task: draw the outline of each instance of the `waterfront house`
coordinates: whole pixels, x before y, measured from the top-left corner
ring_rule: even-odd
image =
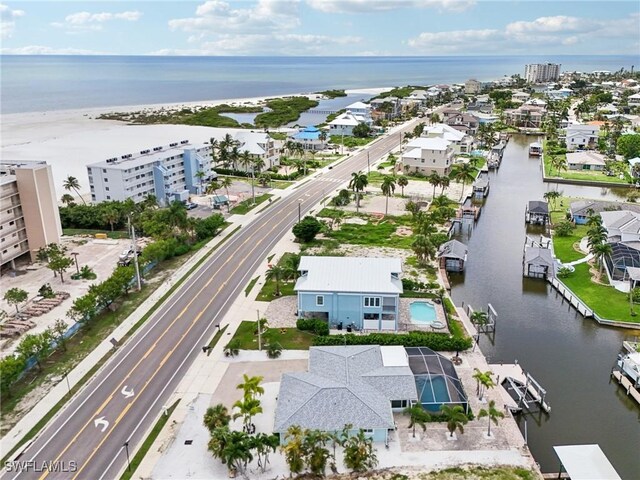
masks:
[[[314,126],[308,126],[303,129],[289,136],[290,140],[301,145],[305,150],[318,151],[323,150],[326,146],[326,141],[321,140],[321,130]]]
[[[445,124],[448,119],[460,114],[462,112],[458,109],[450,108],[446,108],[440,112],[440,114]]]
[[[547,278],[555,275],[554,266],[555,263],[552,255],[551,250],[545,248],[526,246],[524,251],[523,262],[523,274],[525,277],[540,278]]]
[[[571,152],[566,154],[566,159],[569,170],[581,170],[604,171],[606,164],[604,155],[591,151],[579,151],[577,152]]]
[[[413,100],[424,106],[427,106],[427,102],[430,97],[427,92],[428,91],[422,90],[414,90],[409,94],[408,99]]]
[[[329,135],[348,136],[353,136],[353,128],[362,123],[364,123],[371,126],[373,122],[370,116],[352,113],[349,109],[329,123]]]
[[[370,104],[372,108],[371,113],[372,120],[385,119],[393,119],[400,115],[402,111],[402,105],[400,99],[396,97],[387,97],[383,98],[371,100]]]
[[[451,115],[446,119],[445,123],[450,126],[457,130],[461,131],[468,135],[475,135],[478,129],[479,121],[477,117],[468,113],[462,113],[460,112],[456,115]]]
[[[505,123],[512,126],[532,128],[538,128],[541,126],[544,116],[544,109],[540,107],[525,104],[515,109],[508,109],[504,110]]]
[[[340,328],[360,330],[389,331],[397,331],[399,310],[399,296],[403,290],[400,277],[402,269],[400,258],[376,258],[313,256],[302,256],[298,269],[300,274],[294,289],[297,293],[298,318],[319,318],[327,321],[332,328]]]
[[[426,175],[436,172],[440,175],[449,175],[453,161],[454,153],[453,144],[449,141],[439,137],[435,138],[428,138],[420,137],[410,141],[406,146],[401,158],[404,169],[407,173],[414,172],[420,173]]]
[[[640,93],[635,93],[637,94],[630,95],[627,100],[628,100],[628,105],[634,107],[640,106]]]
[[[440,247],[437,254],[437,258],[439,259],[439,266],[446,271],[457,272],[462,272],[467,258],[467,246],[456,239],[443,243]]]
[[[487,196],[489,192],[490,185],[489,184],[489,175],[480,173],[472,185],[472,195],[475,200],[481,200]]]
[[[640,213],[627,210],[612,210],[599,212],[602,219],[602,226],[607,230],[608,242],[640,242]]]
[[[259,171],[255,171],[256,175],[262,171],[279,165],[279,153],[275,146],[274,140],[269,134],[262,131],[248,131],[240,130],[233,135],[235,141],[238,142],[238,149],[241,153],[248,151],[252,157],[261,159],[264,163],[264,167]],[[251,171],[251,167],[247,167],[238,163],[234,166],[240,170]]]
[[[590,200],[579,200],[571,203],[569,209],[569,215],[572,221],[579,225],[581,224],[585,224],[590,214],[596,214],[605,211],[626,210],[638,213],[640,213],[640,205],[620,202],[614,202]]]
[[[451,142],[454,153],[470,153],[473,145],[473,138],[470,136],[446,124],[438,123],[424,128],[421,137],[428,138],[442,138],[450,142]]]
[[[345,107],[346,110],[351,112],[352,114],[361,116],[366,117],[371,117],[371,109],[372,109],[371,105],[365,103],[361,101],[357,101]]]
[[[531,224],[546,225],[549,221],[549,212],[548,203],[545,201],[537,201],[529,201],[525,213],[525,222]]]
[[[569,124],[566,128],[566,134],[564,138],[567,148],[567,150],[571,151],[575,150],[592,149],[596,146],[600,129],[598,125],[588,124]]]
[[[351,434],[356,434],[361,428],[375,442],[388,442],[388,431],[395,428],[393,412],[402,410],[418,400],[416,382],[406,350],[400,346],[361,345],[349,346],[309,347],[308,372],[283,373],[275,411],[274,432],[280,434],[280,441],[284,444],[284,436],[289,427],[296,425],[304,429],[315,429],[327,432],[341,432],[346,424],[352,425]]]
[[[523,103],[529,99],[530,98],[530,94],[522,91],[517,91],[512,94],[511,100],[514,102],[519,103]]]

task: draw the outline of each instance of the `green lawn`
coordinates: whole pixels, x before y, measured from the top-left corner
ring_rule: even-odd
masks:
[[[249,283],[245,289],[245,297],[248,296],[248,295],[252,289],[259,278],[259,276],[254,278],[249,282]]]
[[[583,263],[575,266],[575,272],[567,278],[561,280],[584,302],[597,313],[600,317],[611,320],[636,323],[640,323],[640,315],[633,318],[630,314],[629,301],[628,295],[618,291],[612,287],[597,284],[591,281],[591,276],[589,272],[590,265]],[[636,310],[640,310],[637,305]]]
[[[545,168],[545,176],[548,178],[561,178],[569,180],[582,181],[595,181],[616,184],[628,184],[632,178],[627,174],[623,180],[616,176],[608,176],[601,171],[579,170],[564,170],[559,172],[556,170],[551,168],[550,159],[550,155],[543,155]]]
[[[372,222],[362,225],[346,223],[342,223],[338,231],[329,232],[327,236],[341,243],[409,249],[413,240],[411,236],[400,236],[395,234],[397,227],[401,225],[406,225],[405,217],[387,217],[378,223],[375,219],[373,224]]]
[[[261,301],[271,301],[282,296],[286,296],[295,295],[294,288],[295,284],[295,280],[280,281],[280,296],[276,296],[276,283],[274,279],[268,280],[265,279],[265,283],[257,296],[256,300]],[[288,257],[295,254],[287,252],[280,259],[277,265],[284,266]]]
[[[273,195],[267,194],[263,194],[255,198],[255,204],[252,203],[252,199],[248,199],[241,202],[230,210],[232,214],[246,214],[254,208],[264,202]]]
[[[578,260],[586,256],[585,254],[574,249],[573,245],[580,242],[580,241],[587,233],[588,227],[584,225],[578,225],[572,233],[572,234],[566,237],[557,236],[555,233],[552,237],[555,254],[561,262],[566,263]]]
[[[312,344],[314,335],[308,332],[301,331],[296,328],[268,328],[262,337],[264,350],[264,345],[270,341],[278,341],[284,350],[307,350]],[[244,350],[258,350],[257,322],[253,321],[243,321],[239,326],[232,340],[239,340],[239,349]]]
[[[366,145],[375,139],[375,137],[359,138],[348,136],[334,135],[330,135],[330,142],[337,145],[341,145],[344,140],[344,146],[350,148],[362,146]]]

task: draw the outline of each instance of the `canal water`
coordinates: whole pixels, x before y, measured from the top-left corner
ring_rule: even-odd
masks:
[[[637,330],[623,330],[599,326],[594,320],[582,318],[543,280],[523,279],[522,274],[522,254],[526,231],[524,220],[525,206],[529,200],[542,200],[544,192],[550,189],[558,189],[568,196],[609,199],[624,199],[625,191],[588,187],[542,183],[539,158],[528,158],[528,145],[534,138],[517,135],[512,137],[506,149],[500,170],[490,174],[490,193],[475,228],[460,239],[469,245],[468,259],[464,274],[451,276],[453,299],[457,305],[470,304],[476,309],[485,309],[490,302],[499,314],[495,338],[481,336],[480,345],[490,363],[513,363],[516,359],[547,391],[547,399],[552,408],[550,415],[529,414],[520,419],[521,431],[526,417],[529,447],[544,472],[558,472],[558,462],[552,449],[553,445],[574,444],[599,444],[623,479],[640,479],[640,409],[609,376],[623,340],[640,334]]]

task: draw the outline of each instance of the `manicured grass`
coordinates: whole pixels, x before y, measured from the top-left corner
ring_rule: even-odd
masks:
[[[340,135],[330,135],[330,142],[337,145],[341,145],[344,141],[344,146],[350,148],[362,146],[366,145],[375,139],[375,137],[360,138],[348,136],[344,136],[344,138]]]
[[[551,156],[544,153],[543,158],[544,158],[545,174],[548,178],[561,178],[569,180],[582,181],[595,181],[616,184],[626,184],[630,183],[631,179],[630,175],[626,174],[624,179],[621,179],[617,176],[608,176],[601,171],[581,170],[563,170],[559,172],[555,169],[552,169],[550,160]],[[566,154],[562,156],[566,158]]]
[[[267,194],[263,194],[255,198],[255,205],[252,199],[248,199],[241,202],[237,205],[232,208],[231,211],[232,214],[246,214],[254,208],[264,202],[273,195]]]
[[[130,469],[126,470],[125,471],[120,478],[120,480],[130,480],[133,476],[136,470],[144,458],[144,457],[168,420],[180,401],[179,398],[172,406],[168,408],[166,414],[161,415],[151,431],[131,461]]]
[[[266,280],[265,278],[265,283],[257,296],[256,300],[261,301],[271,301],[282,296],[295,295],[294,288],[295,284],[295,280],[291,279],[283,280],[280,281],[280,296],[276,296],[276,283],[274,279]],[[280,259],[276,265],[283,267],[287,263],[287,258],[295,254],[287,252]]]
[[[562,279],[562,282],[601,317],[605,319],[625,322],[640,323],[640,315],[632,317],[630,313],[629,299],[627,294],[622,293],[610,286],[599,285],[591,281],[591,276],[589,272],[590,267],[587,263],[575,265],[575,272],[568,277]],[[636,305],[635,309],[640,310]]]
[[[94,237],[95,239],[95,234],[106,234],[108,238],[115,239],[126,239],[130,238],[127,231],[114,231],[104,230],[84,229],[64,228],[63,231],[63,235],[72,236],[77,236],[81,235]]]
[[[308,332],[301,331],[296,328],[268,328],[266,332],[262,334],[263,350],[269,341],[278,341],[284,350],[307,350],[312,344],[314,335]],[[239,326],[232,340],[239,340],[239,349],[244,350],[258,350],[257,322],[253,321],[243,321]]]
[[[216,333],[208,345],[209,348],[207,352],[207,356],[209,356],[211,352],[211,350],[215,347],[222,336],[223,336],[229,325],[228,324],[223,327],[218,329]]]
[[[245,297],[247,297],[257,281],[260,277],[260,276],[253,278],[249,283],[245,289]]]
[[[378,223],[374,220],[375,223],[368,223],[364,225],[341,223],[340,230],[327,233],[327,236],[341,243],[409,249],[413,240],[411,236],[400,236],[395,234],[397,226],[406,224],[401,220],[405,217],[401,217],[393,218],[387,217]]]
[[[554,253],[561,262],[566,263],[578,260],[586,256],[585,254],[574,249],[574,244],[579,243],[582,238],[586,236],[588,228],[584,225],[577,225],[571,235],[564,237],[559,236],[554,234],[552,237],[554,249]]]
[[[537,474],[530,470],[525,468],[504,466],[496,467],[470,466],[465,466],[461,467],[455,467],[437,471],[438,472],[421,473],[419,477],[423,480],[464,480],[473,479],[496,480],[534,480],[539,478]],[[408,478],[399,475],[397,479]]]

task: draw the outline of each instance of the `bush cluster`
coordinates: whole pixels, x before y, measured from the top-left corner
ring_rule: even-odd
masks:
[[[308,331],[320,336],[324,336],[329,335],[329,327],[327,322],[319,319],[304,319],[302,318],[297,320],[296,325],[297,329],[304,331]]]
[[[318,336],[314,338],[313,343],[316,346],[363,345],[401,345],[407,347],[428,347],[435,351],[462,351],[471,348],[472,344],[471,338],[451,337],[447,333],[425,332],[412,331],[406,334],[386,333],[373,333],[365,335],[355,335],[351,334],[324,336]]]
[[[215,170],[216,173],[222,175],[226,175],[244,177],[250,177],[251,173],[245,171],[227,168],[222,168],[216,167]],[[269,173],[270,179],[275,180],[289,181],[296,180],[303,173],[296,171],[286,175],[275,173]]]
[[[416,280],[409,278],[402,278],[403,289],[409,291],[418,291],[416,292],[424,291],[432,289],[437,289],[441,286],[436,282],[430,282],[426,283]]]

